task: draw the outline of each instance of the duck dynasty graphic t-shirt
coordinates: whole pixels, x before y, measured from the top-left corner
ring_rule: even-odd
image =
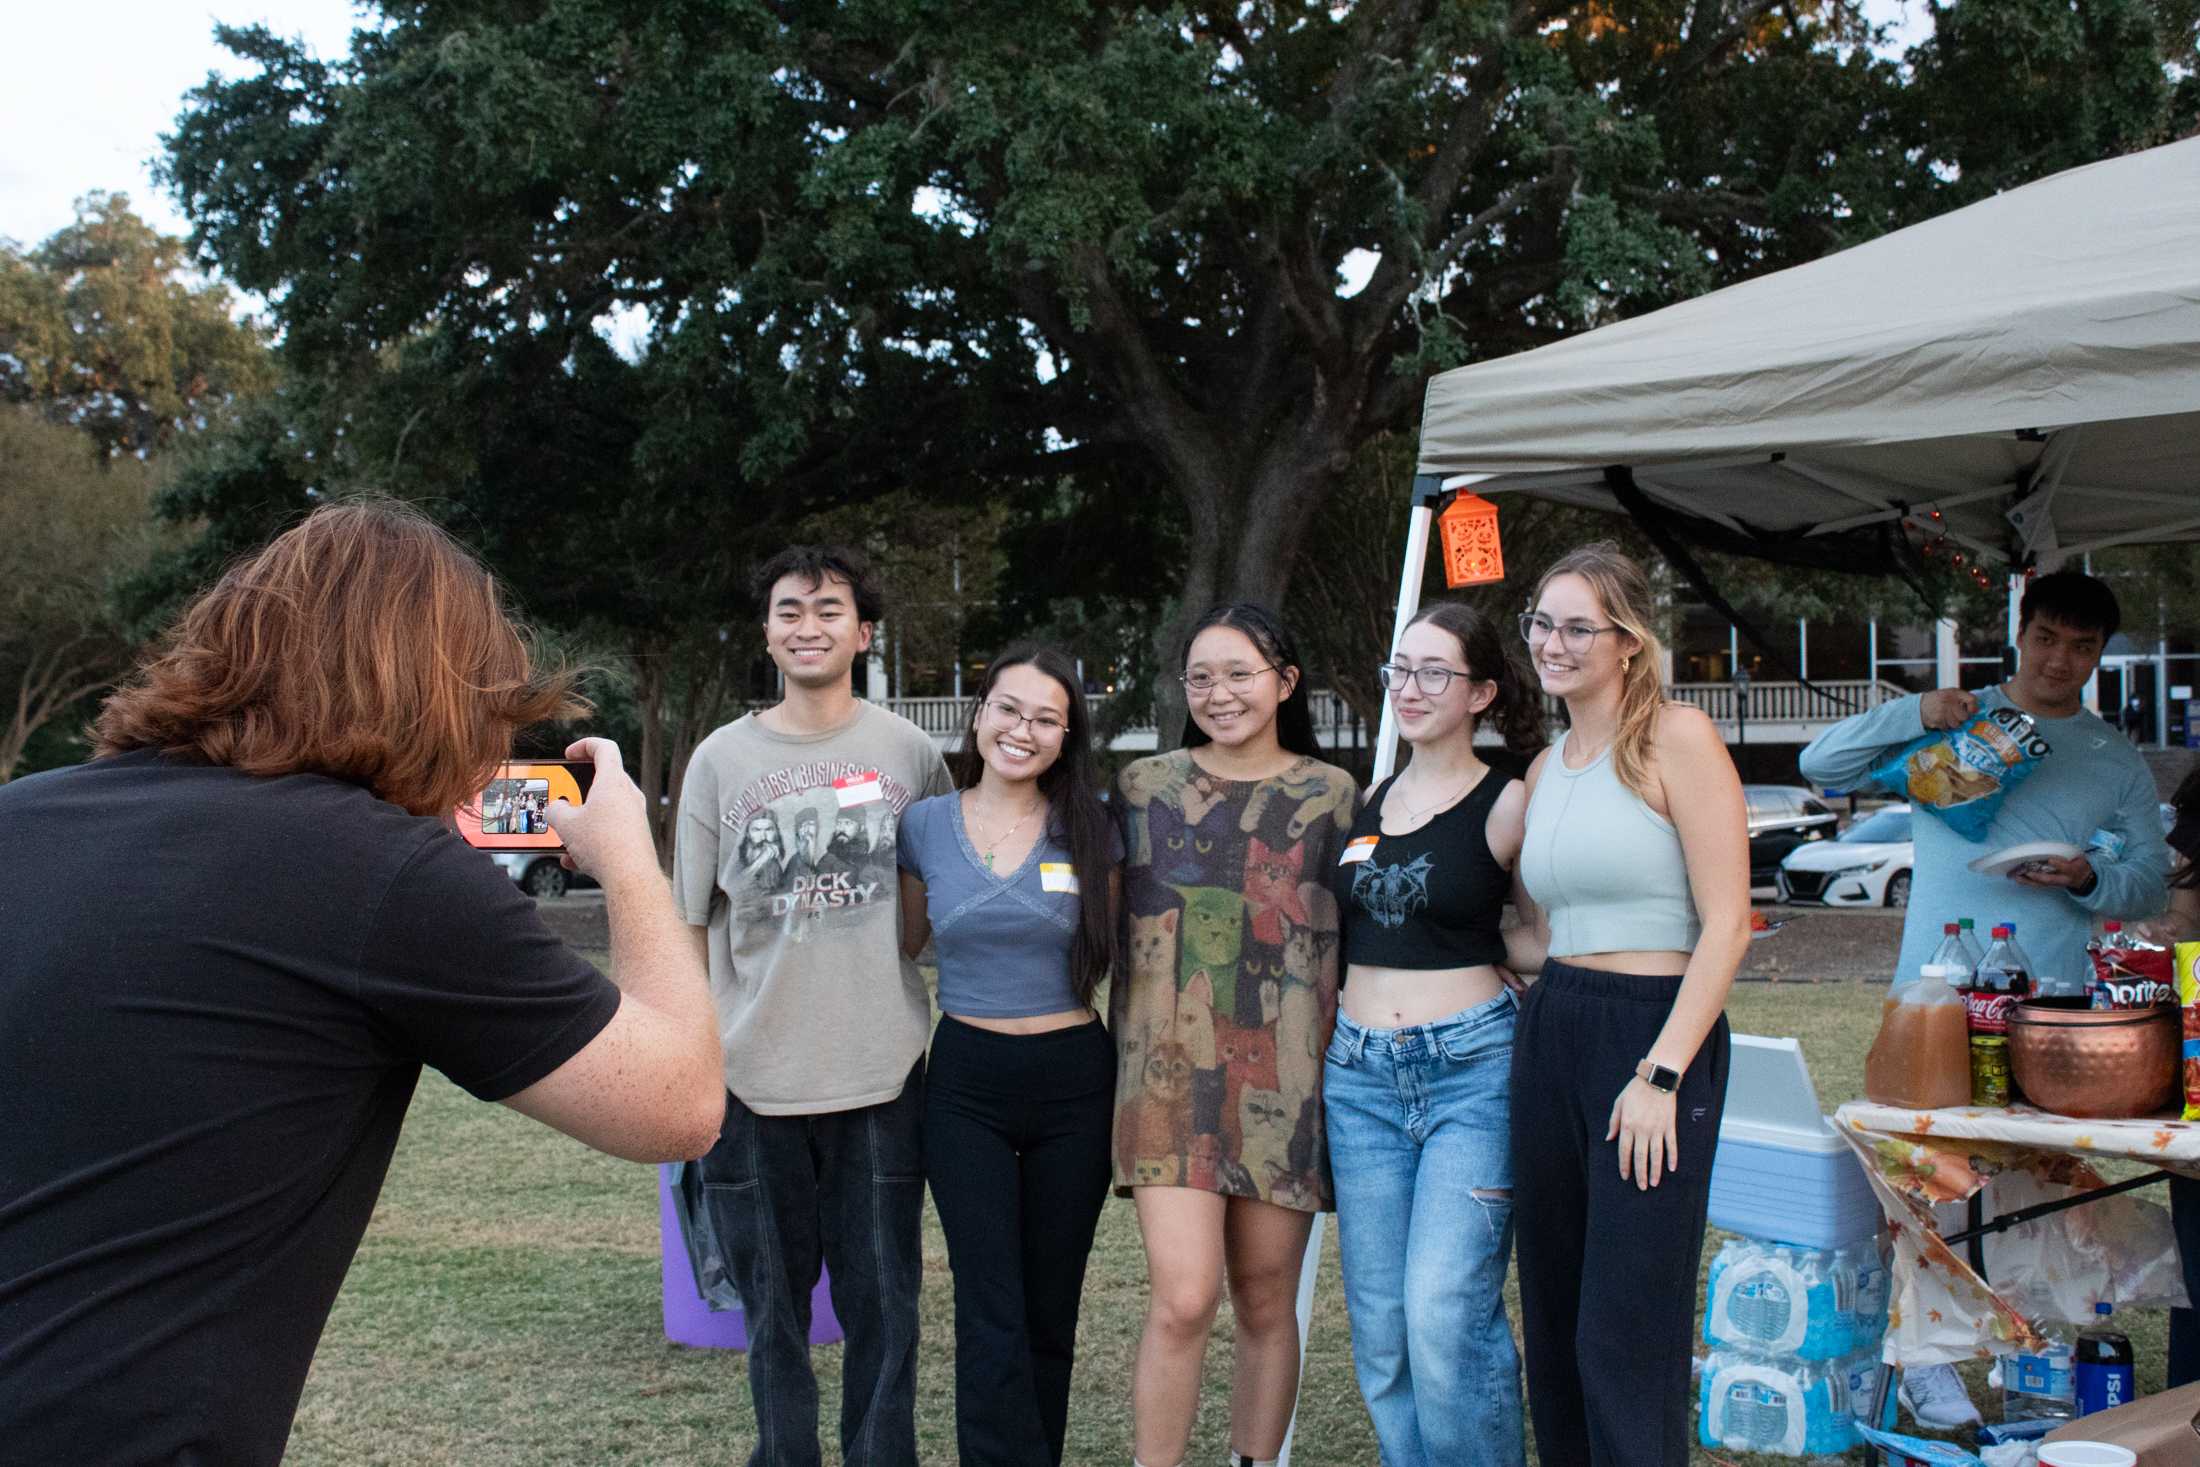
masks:
[[[753,713],[718,729],[695,750],[683,786],[673,873],[674,891],[686,922],[709,927],[709,970],[730,1090],[759,1115],[816,1114],[883,1103],[895,1097],[926,1042],[930,1005],[916,965],[900,956],[895,833],[908,803],[952,788],[941,755],[923,730],[874,704],[861,703],[850,722],[823,734],[789,735],[768,730]]]

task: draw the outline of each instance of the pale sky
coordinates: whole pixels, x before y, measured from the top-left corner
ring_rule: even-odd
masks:
[[[31,246],[71,221],[75,198],[96,189],[126,192],[137,212],[166,233],[181,234],[188,228],[164,192],[154,187],[148,165],[181,108],[183,95],[213,71],[234,75],[239,64],[212,39],[216,19],[239,25],[262,22],[281,35],[303,38],[315,54],[333,57],[345,53],[359,13],[351,0],[0,0],[0,29],[14,58],[10,86],[0,90],[0,236]],[[1928,29],[1923,0],[1867,0],[1873,17],[1895,21],[1902,44]]]
[[[265,23],[280,35],[302,36],[318,55],[346,53],[357,13],[349,0],[0,0],[0,31],[11,54],[10,85],[0,89],[0,236],[32,246],[72,220],[74,199],[97,188],[128,193],[136,211],[166,233],[181,234],[188,228],[163,191],[155,190],[147,165],[181,109],[183,95],[214,71],[238,74],[237,60],[215,43],[211,30],[217,19],[233,24]]]

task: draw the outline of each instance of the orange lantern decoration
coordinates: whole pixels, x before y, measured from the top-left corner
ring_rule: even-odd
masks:
[[[1472,493],[1460,492],[1439,517],[1446,585],[1452,588],[1499,582],[1505,579],[1496,505]]]

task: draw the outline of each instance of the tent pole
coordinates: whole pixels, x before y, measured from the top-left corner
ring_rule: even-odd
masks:
[[[1394,649],[1420,606],[1420,591],[1424,575],[1433,518],[1448,495],[1441,477],[1424,475],[1415,477],[1390,649]],[[1387,697],[1383,700],[1372,777],[1377,782],[1395,772],[1398,749],[1398,732],[1395,712]],[[1478,482],[1486,476],[1474,476],[1466,482]]]

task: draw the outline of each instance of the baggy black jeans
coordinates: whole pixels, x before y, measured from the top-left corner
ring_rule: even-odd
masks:
[[[2171,1213],[2186,1288],[2196,1307],[2169,1310],[2166,1370],[2166,1384],[2170,1389],[2200,1379],[2200,1181],[2174,1176],[2169,1180]]]
[[[920,1056],[896,1100],[854,1110],[797,1116],[759,1116],[731,1094],[719,1143],[701,1161],[703,1192],[742,1299],[757,1436],[747,1467],[818,1467],[819,1394],[810,1358],[811,1299],[822,1265],[829,1271],[831,1303],[846,1336],[840,1432],[846,1467],[916,1467],[914,1403],[921,1253],[922,1168],[921,1129],[926,1069]]]
[[[1087,1260],[1109,1185],[1116,1056],[1100,1022],[1032,1035],[1003,1035],[943,1017],[934,1038],[925,1111],[925,1164],[954,1272],[957,1436],[962,1467],[1048,1467],[1063,1460],[1076,1330]]]
[[[1678,1167],[1647,1192],[1618,1175],[1617,1143],[1605,1139],[1614,1102],[1668,1018],[1681,979],[1600,973],[1551,960],[1528,992],[1517,1025],[1513,1051],[1511,1128],[1518,1269],[1529,1407],[1540,1461],[1548,1467],[1685,1467],[1689,1454],[1695,1304],[1713,1159],[1725,1095],[1731,1041],[1723,1015],[1684,1074],[1677,1095]]]

